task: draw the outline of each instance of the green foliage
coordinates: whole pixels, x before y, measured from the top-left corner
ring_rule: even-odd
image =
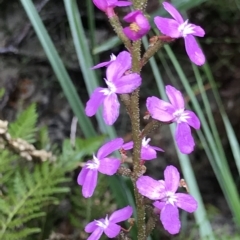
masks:
[[[36,108],[36,104],[31,104],[28,108],[21,113],[15,122],[11,123],[9,126],[9,133],[11,134],[12,138],[21,138],[31,143],[35,142],[35,137],[37,117]]]
[[[89,199],[84,198],[82,195],[81,190],[78,186],[74,188],[72,193],[70,197],[71,202],[72,210],[69,215],[70,219],[72,225],[79,229],[83,230],[86,224],[91,221],[104,217],[108,213],[112,212],[116,207],[116,205],[113,196],[110,194],[107,181],[112,177],[100,175],[98,180],[98,184],[94,192],[94,195]],[[84,221],[81,220],[84,219]]]
[[[66,139],[63,144],[62,152],[55,162],[51,162],[47,161],[42,163],[27,162],[9,150],[5,149],[0,152],[0,190],[1,194],[0,201],[0,239],[13,240],[27,239],[29,235],[38,234],[43,230],[40,223],[48,214],[49,209],[54,210],[64,196],[70,191],[69,184],[72,179],[66,176],[76,169],[84,156],[89,155],[96,151],[103,141],[105,137],[101,136],[85,140],[76,137],[73,147],[70,140]],[[22,138],[27,141],[33,142],[37,142],[40,147],[48,148],[49,143],[47,128],[42,128],[39,134],[39,140],[35,137],[37,117],[36,105],[32,104],[26,110],[21,113],[16,121],[10,125],[10,133],[13,138]],[[48,235],[54,226],[50,225],[47,230],[47,234],[42,235]],[[55,221],[48,221],[53,225]]]
[[[15,173],[11,180],[8,181],[5,187],[6,191],[3,192],[3,196],[0,202],[1,224],[0,239],[22,239],[31,233],[35,233],[41,230],[36,228],[26,228],[25,224],[34,219],[44,216],[45,214],[43,207],[52,204],[58,204],[58,199],[56,195],[69,191],[69,187],[63,187],[60,183],[66,183],[69,179],[65,177],[65,170],[61,167],[61,163],[56,164],[52,164],[49,162],[45,162],[40,165],[36,165],[31,169],[27,166],[22,169],[17,168]]]

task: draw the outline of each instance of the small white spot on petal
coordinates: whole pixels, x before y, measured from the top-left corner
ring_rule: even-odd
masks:
[[[188,114],[188,113],[185,112],[184,109],[180,109],[176,110],[173,114],[174,118],[175,117],[174,121],[178,123],[185,122],[187,122],[187,119],[190,118]]]
[[[112,61],[116,60],[116,56],[113,54],[110,55],[110,60]]]
[[[181,34],[183,36],[181,37],[186,37],[187,35],[195,33],[194,32],[194,27],[193,25],[188,23],[188,20],[185,21],[185,22],[179,25],[178,30]]]
[[[106,229],[107,228],[109,224],[108,216],[108,214],[104,220],[104,222],[97,220],[95,220],[97,226],[99,226],[101,228]]]
[[[176,194],[170,191],[167,191],[166,194],[166,199],[167,197],[166,203],[170,203],[170,204],[174,205],[174,204],[177,200],[177,196],[175,195]]]
[[[93,154],[93,158],[92,162],[86,163],[86,168],[89,169],[93,169],[91,170],[95,169],[98,169],[100,165],[100,162],[98,158],[94,155]]]
[[[144,147],[148,147],[148,144],[151,140],[151,138],[146,139],[146,138],[145,136],[142,140],[142,146]]]

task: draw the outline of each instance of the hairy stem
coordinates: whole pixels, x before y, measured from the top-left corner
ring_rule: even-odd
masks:
[[[147,50],[144,54],[141,60],[141,67],[143,67],[154,54],[163,46],[163,42],[159,39],[157,38],[159,37],[154,37],[150,39],[150,44]]]
[[[145,207],[143,201],[143,197],[138,191],[136,186],[136,182],[138,178],[141,173],[140,156],[142,139],[140,135],[140,121],[139,98],[139,88],[132,93],[131,98],[131,110],[132,116],[131,114],[132,135],[134,144],[133,155],[133,173],[132,182],[133,180],[135,198],[137,210],[137,219],[138,235],[137,240],[146,240],[145,211]],[[132,71],[138,73],[139,73],[141,68],[140,65],[141,40],[137,40],[139,41],[133,42],[132,53]]]
[[[133,0],[133,5],[134,9],[138,9],[143,11],[144,12],[147,6],[147,4],[148,0]]]
[[[109,18],[109,21],[114,30],[118,36],[124,44],[126,48],[130,51],[131,51],[131,43],[130,41],[123,32],[123,29],[121,24],[117,15],[115,15],[111,18]]]

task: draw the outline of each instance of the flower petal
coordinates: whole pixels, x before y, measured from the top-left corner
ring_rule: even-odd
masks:
[[[153,206],[159,209],[160,210],[162,210],[166,204],[166,202],[156,201],[153,203]]]
[[[87,167],[85,165],[80,172],[78,176],[77,181],[79,185],[83,185],[86,178],[87,172],[88,174],[89,169],[85,168]]]
[[[119,53],[115,61],[111,63],[108,67],[106,71],[106,77],[108,81],[113,81],[114,83],[114,80],[119,78],[122,77],[125,72],[131,68],[131,57],[130,53],[126,51],[121,51],[123,52]]]
[[[90,169],[89,170],[86,176],[82,189],[82,193],[85,198],[88,198],[92,196],[97,184],[98,171],[95,168],[94,170]]]
[[[202,37],[206,34],[205,33],[204,29],[203,29],[199,26],[192,24],[191,23],[191,27],[193,27],[194,34],[193,32],[192,35],[200,37]]]
[[[100,92],[105,88],[99,88],[101,87],[97,88],[96,88],[93,93],[92,93],[90,98],[86,105],[85,111],[86,115],[90,117],[96,114],[97,111],[99,107],[102,103],[105,97],[106,97],[103,92]]]
[[[150,147],[157,151],[164,152],[164,150],[160,148],[155,146],[152,146]]]
[[[123,144],[122,147],[124,150],[128,150],[132,149],[134,144],[133,141],[130,141],[130,142]]]
[[[162,198],[165,194],[164,189],[165,191],[165,187],[163,183],[153,179],[151,177],[145,176],[141,176],[137,181],[136,183],[139,193],[148,198],[154,200],[158,200]]]
[[[182,17],[176,8],[172,5],[166,2],[164,2],[162,3],[166,11],[179,23],[183,23],[184,21]]]
[[[187,110],[183,111],[186,113],[187,113],[187,114],[189,118],[186,119],[188,124],[192,127],[196,129],[199,129],[201,124],[200,125],[200,121],[199,119],[194,112]]]
[[[130,40],[135,41],[143,37],[137,33],[139,32],[133,31],[130,27],[126,27],[124,28],[123,29],[124,34],[130,39]]]
[[[161,100],[156,97],[148,97],[147,99],[146,106],[152,118],[164,122],[168,122],[174,119],[173,113],[175,110],[171,104],[162,100]]]
[[[118,79],[114,82],[114,84],[116,88],[116,93],[120,94],[131,93],[141,85],[142,80],[140,75],[136,73],[132,73],[124,76]]]
[[[105,0],[93,0],[94,5],[101,10],[104,11],[107,9],[108,5],[107,1]]]
[[[96,231],[93,231],[91,235],[86,239],[88,240],[99,240],[101,236],[103,233],[103,229],[99,227],[94,230]]]
[[[179,212],[177,207],[170,204],[166,204],[164,208],[161,211],[160,215],[160,219],[163,225],[164,229],[168,231],[171,234],[175,234],[179,233],[181,225],[179,218]]]
[[[198,207],[198,203],[197,202],[191,195],[182,193],[176,193],[175,196],[177,196],[177,202],[175,203],[177,207],[178,207],[186,211],[191,213],[195,211],[196,211],[197,207]]]
[[[121,164],[121,161],[119,159],[113,158],[103,158],[102,160],[101,158],[99,169],[98,167],[98,171],[102,173],[103,174],[105,174],[111,176],[116,173],[118,169]]]
[[[157,155],[156,151],[152,148],[150,147],[152,146],[147,146],[149,147],[142,147],[141,150],[141,159],[144,160],[152,160],[156,158],[157,156]]]
[[[164,171],[165,186],[166,190],[170,191],[175,193],[177,190],[179,185],[180,179],[180,175],[176,167],[175,167],[171,165],[169,167],[168,165]]]
[[[146,34],[147,34],[147,33],[150,29],[151,27],[148,20],[143,14],[141,11],[140,14],[137,15],[135,21],[139,27],[140,29],[137,33],[142,36]]]
[[[93,231],[97,228],[99,227],[97,226],[95,221],[91,221],[93,222],[88,223],[85,227],[84,231],[88,233],[94,232]]]
[[[101,159],[109,155],[113,152],[120,149],[123,144],[123,142],[124,142],[122,138],[118,138],[114,139],[106,143],[100,148],[99,149],[97,153],[97,158],[100,159]]]
[[[96,65],[91,68],[92,70],[96,69],[107,66],[112,62],[110,61],[105,61],[107,62],[103,62]]]
[[[133,212],[133,208],[130,206],[126,206],[128,207],[125,207],[114,212],[112,214],[109,219],[110,222],[114,223],[118,223],[126,220],[130,218]]]
[[[120,7],[124,7],[132,5],[132,3],[127,1],[119,1],[114,5]]]
[[[205,57],[195,38],[191,35],[187,35],[184,39],[185,41],[185,45],[186,51],[191,61],[197,65],[203,65],[205,62]]]
[[[159,30],[160,30],[162,34],[169,36],[173,38],[179,38],[181,35],[180,31],[178,30],[179,24],[176,20],[165,18],[157,16],[157,17],[154,18],[154,22]]]
[[[194,140],[191,134],[191,130],[188,124],[186,123],[179,123],[178,125],[177,123],[177,128],[175,133],[175,137],[179,150],[184,154],[188,154],[192,152],[194,148],[195,145]]]
[[[177,109],[184,109],[184,99],[181,92],[172,86],[168,85],[165,88],[166,93],[169,99],[169,100],[173,106]]]
[[[125,21],[129,23],[134,22],[135,22],[135,17],[136,19],[137,15],[141,14],[141,11],[139,10],[135,10],[137,11],[133,11],[126,15],[123,19]]]
[[[119,115],[119,111],[120,105],[118,101],[117,95],[114,93],[112,93],[105,98],[103,102],[103,116],[104,120],[107,125],[113,125],[114,123],[117,119]]]
[[[110,222],[108,226],[104,231],[104,232],[109,238],[113,238],[117,236],[120,232],[121,228],[120,226],[114,223]]]

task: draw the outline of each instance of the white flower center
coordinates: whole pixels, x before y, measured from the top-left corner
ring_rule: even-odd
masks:
[[[195,33],[194,32],[194,27],[193,25],[188,23],[188,20],[185,21],[185,22],[179,25],[178,30],[181,34],[183,36],[181,37],[186,37],[187,35]]]
[[[104,222],[97,220],[95,220],[97,226],[99,226],[101,228],[106,229],[107,228],[109,224],[108,216],[108,214],[104,220]]]
[[[175,195],[176,194],[170,191],[167,191],[166,194],[166,199],[167,197],[166,203],[170,203],[170,204],[174,205],[174,204],[177,200],[177,196]]]
[[[144,147],[148,147],[148,144],[151,140],[151,138],[146,139],[146,137],[144,137],[142,141],[142,146]]]
[[[110,55],[110,60],[112,61],[116,60],[116,56],[113,54]]]
[[[188,119],[190,118],[188,114],[188,113],[185,112],[184,109],[180,109],[176,110],[173,114],[174,118],[175,117],[174,121],[178,123],[185,122],[187,122],[187,118]]]
[[[104,79],[108,87],[109,88],[105,88],[100,91],[101,92],[105,93],[103,94],[105,95],[109,95],[116,92],[116,88],[113,82],[109,81],[106,79]]]
[[[89,169],[93,169],[91,170],[95,169],[98,169],[100,165],[100,162],[98,158],[94,155],[93,154],[93,158],[91,163],[86,163],[86,168]]]

